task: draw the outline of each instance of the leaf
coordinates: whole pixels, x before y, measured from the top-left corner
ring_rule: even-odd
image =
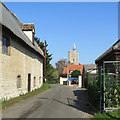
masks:
[[[118,93],[117,92],[116,88],[114,91],[114,94]]]
[[[116,102],[118,102],[118,98],[117,97]]]
[[[115,95],[116,99],[118,96],[119,95]]]

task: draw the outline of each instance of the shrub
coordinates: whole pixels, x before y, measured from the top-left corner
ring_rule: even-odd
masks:
[[[71,77],[79,77],[77,76],[81,75],[80,71],[76,70],[71,73]]]

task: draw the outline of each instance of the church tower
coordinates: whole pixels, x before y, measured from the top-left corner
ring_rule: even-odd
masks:
[[[79,54],[76,50],[76,47],[74,42],[73,51],[69,51],[69,62],[70,64],[79,65]]]

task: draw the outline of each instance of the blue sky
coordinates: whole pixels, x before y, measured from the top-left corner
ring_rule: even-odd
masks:
[[[73,49],[73,45],[75,41],[77,51],[79,52],[79,60],[80,64],[89,64],[94,63],[95,59],[104,52],[113,44],[118,40],[118,3],[116,2],[95,2],[80,2],[76,3],[70,2],[57,3],[51,2],[50,3],[46,2],[45,3],[41,2],[26,2],[20,3],[8,2],[4,4],[14,13],[15,13],[22,23],[34,23],[35,25],[36,32],[36,36],[40,38],[41,40],[42,41],[47,40],[49,52],[53,54],[52,65],[55,65],[55,62],[65,57],[69,58],[68,57],[68,51]]]

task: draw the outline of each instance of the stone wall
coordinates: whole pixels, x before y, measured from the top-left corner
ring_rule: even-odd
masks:
[[[79,53],[76,51],[69,51],[69,62],[72,64],[79,65]]]
[[[0,63],[2,63],[0,66],[0,80],[2,80],[2,84],[1,89],[2,87],[2,93],[1,97],[5,99],[7,99],[15,97],[21,95],[19,94],[27,93],[28,91],[28,75],[30,72],[31,76],[31,90],[33,90],[37,88],[41,87],[41,86],[43,82],[43,58],[32,49],[22,43],[21,43],[19,38],[14,36],[15,37],[11,36],[13,37],[10,37],[10,55],[3,54],[2,51],[2,41],[0,38]],[[17,88],[17,76],[21,75],[21,88]],[[34,80],[33,82],[34,76],[36,79],[36,86],[34,86]]]

